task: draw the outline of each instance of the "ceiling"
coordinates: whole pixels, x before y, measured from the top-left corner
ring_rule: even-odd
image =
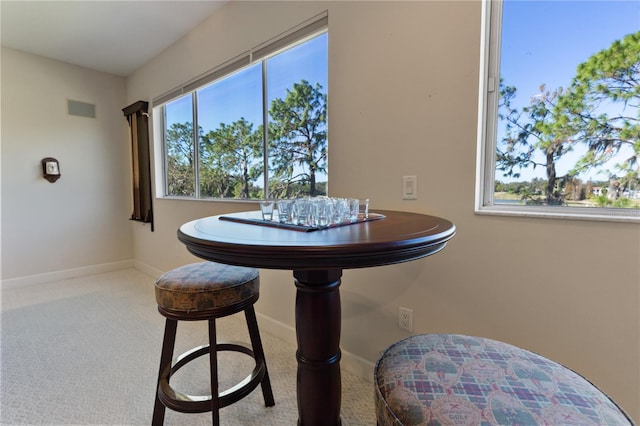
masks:
[[[127,76],[178,40],[213,13],[228,0],[205,1],[126,0],[116,1],[16,1],[0,0],[0,39],[2,46],[121,76]]]

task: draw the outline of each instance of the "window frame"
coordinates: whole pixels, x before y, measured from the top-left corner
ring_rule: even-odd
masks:
[[[503,0],[484,0],[482,4],[482,16],[480,41],[478,115],[476,177],[475,213],[482,215],[516,216],[525,217],[623,222],[631,222],[640,223],[640,209],[632,209],[597,207],[539,206],[530,206],[495,204],[494,195],[495,179],[500,68],[502,13]]]
[[[158,96],[152,100],[153,115],[155,119],[154,132],[155,145],[161,149],[161,161],[155,163],[162,166],[162,175],[156,174],[156,192],[162,192],[155,198],[196,201],[245,202],[254,203],[262,199],[256,198],[240,198],[206,197],[200,195],[199,174],[198,124],[197,92],[207,86],[257,64],[261,65],[262,83],[262,118],[266,128],[269,114],[267,102],[266,71],[266,63],[270,58],[322,35],[328,33],[328,12],[324,11],[292,28],[265,42],[250,49],[172,90]],[[166,104],[190,94],[193,114],[194,172],[194,195],[185,196],[168,194],[168,160],[166,140]],[[268,181],[269,177],[268,162],[268,136],[266,131],[263,135],[263,143],[264,149],[263,158],[265,198],[269,198]]]

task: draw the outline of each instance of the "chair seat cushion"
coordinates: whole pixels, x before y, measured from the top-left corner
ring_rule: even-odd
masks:
[[[257,296],[259,292],[259,270],[252,268],[234,266],[210,262],[198,262],[174,269],[162,275],[155,283],[155,292],[157,304],[162,308],[173,311],[191,312],[204,311],[232,306]]]
[[[484,338],[460,335],[431,334],[412,336],[389,347],[377,362],[374,372],[376,414],[379,425],[580,425],[628,425],[633,423],[615,403],[591,383],[573,371],[544,357],[508,344]]]

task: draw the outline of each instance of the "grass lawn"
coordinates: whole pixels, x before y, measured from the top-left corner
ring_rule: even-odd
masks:
[[[595,199],[589,199],[585,200],[575,201],[571,200],[567,201],[567,206],[574,207],[599,207]],[[494,200],[519,200],[522,198],[519,194],[504,192],[494,192]],[[640,208],[640,199],[630,199],[630,205],[623,208]],[[538,199],[542,201],[543,197],[540,197]]]

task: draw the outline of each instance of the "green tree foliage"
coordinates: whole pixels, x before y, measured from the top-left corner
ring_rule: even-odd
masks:
[[[209,132],[201,138],[200,151],[200,171],[199,176],[202,196],[214,197],[251,198],[258,195],[254,183],[263,174],[262,161],[263,157],[262,126],[254,132],[252,124],[242,118],[229,125],[221,123],[218,129]]]
[[[182,196],[193,196],[195,192],[195,184],[193,171],[194,163],[193,123],[187,122],[185,123],[175,123],[166,131],[167,169],[167,192],[169,195]]]
[[[579,174],[602,165],[620,152],[624,147],[631,147],[633,154],[617,166],[617,170],[610,175],[622,172],[621,189],[638,186],[638,159],[640,152],[640,31],[616,41],[607,49],[600,51],[578,66],[570,87],[565,91],[561,88],[551,91],[542,84],[539,95],[532,98],[528,106],[518,109],[512,106],[517,92],[517,88],[500,83],[499,119],[505,123],[505,135],[498,145],[496,167],[507,177],[520,177],[520,169],[544,167],[546,172],[545,203],[549,205],[564,203],[566,199],[584,198],[583,189],[576,179]],[[566,175],[558,176],[556,169],[559,160],[579,145],[586,147],[586,152]]]
[[[272,120],[269,125],[269,154],[270,166],[269,186],[270,198],[294,197],[298,195],[326,195],[326,182],[316,182],[317,173],[326,172],[327,151],[326,116],[326,95],[319,84],[313,86],[304,80],[287,90],[286,99],[273,99],[270,110]],[[219,127],[204,134],[203,129],[198,129],[198,151],[200,196],[222,198],[264,198],[264,190],[256,184],[264,174],[263,126],[253,129],[254,125],[243,118],[229,124],[221,123]],[[168,194],[176,196],[195,196],[195,159],[193,123],[172,123],[166,134]]]
[[[575,141],[588,145],[588,151],[575,166],[574,174],[601,165],[617,154],[625,147],[629,147],[632,154],[617,165],[617,172],[624,176],[621,184],[625,187],[638,181],[638,171],[640,148],[640,32],[626,35],[623,39],[614,41],[610,47],[595,54],[578,66],[576,75],[567,91],[559,99],[554,112],[556,116],[564,118],[557,124],[572,134]],[[616,111],[608,113],[604,109]]]
[[[505,176],[519,177],[520,175],[515,169],[544,167],[546,175],[545,202],[549,205],[561,204],[563,199],[558,187],[558,180],[566,180],[569,176],[557,176],[556,166],[561,157],[572,149],[561,129],[555,127],[556,117],[552,114],[561,89],[550,93],[544,86],[540,86],[541,94],[532,99],[529,106],[523,108],[519,111],[510,105],[516,94],[516,88],[510,86],[504,87],[501,81],[501,106],[505,112],[503,116],[506,121],[506,133],[501,145],[503,149],[497,149],[497,167],[504,172]],[[542,161],[538,161],[535,153],[541,153]]]
[[[274,179],[281,183],[277,187],[272,187],[274,197],[283,196],[290,196],[291,188],[299,184],[309,187],[309,195],[314,196],[319,195],[319,189],[316,180],[317,173],[326,172],[327,156],[326,111],[327,97],[319,83],[313,86],[305,80],[295,83],[292,90],[287,89],[286,99],[274,99],[269,110],[271,121],[269,125],[269,151],[270,165],[269,169]],[[295,175],[296,170],[303,170]]]

